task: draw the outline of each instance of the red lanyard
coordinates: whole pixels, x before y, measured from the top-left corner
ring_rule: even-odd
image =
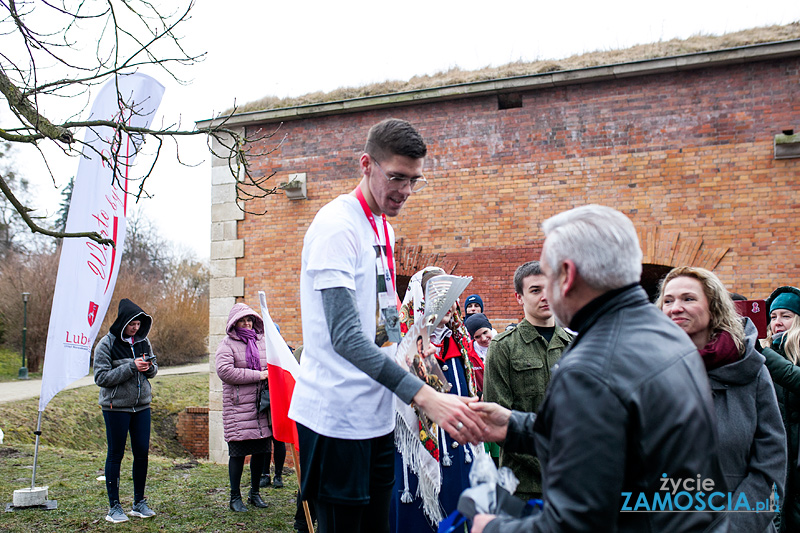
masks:
[[[390,273],[393,291],[396,293],[395,286],[395,277],[392,248],[389,238],[388,225],[385,214],[381,214],[384,227],[385,242],[387,254],[388,265],[388,269]],[[380,245],[380,236],[374,216],[366,201],[364,196],[359,186],[355,188],[356,196],[365,214],[372,227],[379,245]]]

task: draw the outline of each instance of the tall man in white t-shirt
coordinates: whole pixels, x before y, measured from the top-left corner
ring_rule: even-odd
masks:
[[[301,299],[304,352],[289,414],[298,424],[303,497],[315,505],[320,532],[384,532],[389,530],[389,505],[394,478],[393,462],[394,396],[417,405],[459,442],[480,441],[484,427],[479,417],[458,396],[439,393],[395,363],[392,355],[400,336],[393,260],[394,232],[385,217],[397,216],[408,198],[427,184],[422,172],[427,149],[421,135],[405,120],[387,119],[371,127],[360,163],[362,178],[355,190],[328,203],[317,214],[305,235],[302,255]]]

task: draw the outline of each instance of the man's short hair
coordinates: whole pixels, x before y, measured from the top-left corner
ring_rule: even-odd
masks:
[[[604,206],[591,204],[560,213],[546,220],[542,225],[546,239],[546,259],[551,269],[556,272],[561,264],[568,259],[574,262],[580,275],[592,289],[603,291],[613,290],[640,281],[642,269],[641,261],[643,256],[636,231],[629,218],[617,210]]]
[[[410,123],[404,120],[393,118],[388,118],[374,125],[369,131],[364,151],[380,162],[394,155],[406,156],[415,159],[420,159],[425,157],[427,153],[427,147],[422,137]]]
[[[529,261],[519,266],[516,270],[514,276],[514,284],[515,292],[520,295],[523,295],[524,291],[523,281],[526,277],[536,275],[542,275],[541,265],[539,261]]]

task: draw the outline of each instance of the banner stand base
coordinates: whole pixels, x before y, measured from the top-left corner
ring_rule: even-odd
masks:
[[[14,506],[12,502],[6,503],[5,512],[12,512],[29,509],[49,510],[53,510],[57,509],[57,500],[46,500],[43,505],[39,505],[32,507],[22,507]]]
[[[34,487],[15,490],[13,494],[13,499],[12,506],[20,508],[34,507],[44,505],[47,500],[48,493],[48,489],[47,485],[42,487]]]
[[[11,512],[24,509],[34,509],[51,510],[57,508],[57,500],[47,500],[48,490],[48,486],[43,487],[38,487],[15,490],[13,496],[13,502],[6,504],[5,512]]]

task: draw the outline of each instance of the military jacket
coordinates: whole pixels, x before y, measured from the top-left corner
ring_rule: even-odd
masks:
[[[486,357],[484,379],[484,401],[494,402],[513,410],[535,413],[544,399],[551,375],[551,370],[572,338],[563,328],[557,326],[549,344],[530,322],[524,319],[514,329],[500,333],[492,340]],[[538,459],[529,455],[506,452],[501,447],[500,465],[509,467],[520,481],[517,491],[520,495],[527,496],[541,493],[541,473]]]

